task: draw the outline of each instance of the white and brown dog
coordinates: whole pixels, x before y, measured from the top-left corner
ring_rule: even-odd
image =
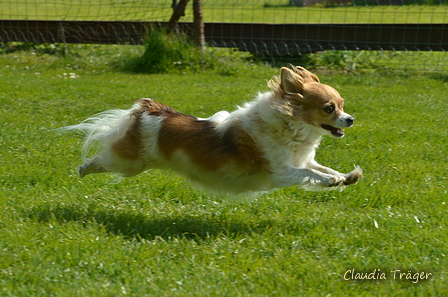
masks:
[[[354,125],[354,118],[343,111],[344,101],[338,92],[333,88],[320,82],[318,77],[300,66],[292,69],[282,68],[280,78],[274,78],[269,82],[270,92],[258,94],[254,101],[246,104],[231,113],[221,111],[209,118],[203,119],[177,112],[168,106],[147,98],[138,99],[131,109],[106,111],[88,119],[79,125],[71,126],[66,128],[84,131],[87,135],[83,148],[85,163],[78,168],[81,177],[94,173],[112,172],[124,177],[133,176],[151,168],[169,168],[187,177],[189,181],[206,189],[222,193],[234,194],[246,192],[260,192],[276,188],[298,185],[310,190],[341,189],[348,185],[355,184],[362,176],[362,170],[358,167],[348,174],[343,174],[319,164],[314,160],[315,152],[323,135],[328,134],[337,138],[345,136],[342,128]],[[99,149],[97,154],[88,159],[86,158],[95,148]]]

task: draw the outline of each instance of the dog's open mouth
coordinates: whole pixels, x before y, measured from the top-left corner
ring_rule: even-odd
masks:
[[[334,137],[343,137],[344,135],[344,131],[340,128],[339,128],[324,124],[323,124],[320,126],[324,129],[329,130]]]

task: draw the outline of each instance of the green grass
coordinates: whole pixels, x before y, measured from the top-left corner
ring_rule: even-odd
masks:
[[[211,1],[203,1],[203,16],[205,22],[238,22],[269,23],[446,23],[448,19],[448,5],[423,5],[383,6],[358,4],[354,6],[338,6],[334,7],[318,6],[299,7],[285,6],[289,1],[263,1],[259,0],[235,1],[209,0]],[[93,20],[97,21],[104,20],[114,21],[121,20],[168,21],[172,13],[171,1],[115,1],[111,0],[73,1],[58,0],[51,3],[45,0],[36,0],[32,1],[18,2],[1,1],[0,6],[0,19],[60,20]],[[189,3],[186,10],[186,16],[181,19],[184,23],[193,21],[192,3]]]
[[[446,23],[448,20],[447,12],[448,6],[355,6],[333,7],[321,7],[317,6],[305,7],[250,7],[246,6],[238,7],[215,7],[207,9],[204,5],[204,22],[211,22],[274,23],[319,23],[323,24],[330,23],[337,24],[360,23]]]
[[[432,52],[416,51],[412,52],[398,51],[327,51],[302,55],[302,62],[312,67],[323,67],[332,69],[349,71],[370,70],[380,69],[388,71],[420,71],[425,70],[429,72],[437,72],[444,73],[448,71],[448,55],[444,52]]]
[[[364,180],[342,192],[306,192],[295,187],[285,188],[254,199],[235,200],[205,195],[168,171],[151,171],[117,184],[107,175],[89,176],[81,181],[75,172],[80,160],[81,139],[76,135],[58,133],[55,128],[80,122],[94,113],[113,108],[128,108],[135,98],[150,96],[181,111],[203,117],[223,109],[229,110],[255,96],[257,92],[266,90],[266,81],[280,70],[264,66],[243,65],[230,76],[212,72],[143,75],[116,71],[118,61],[135,54],[143,48],[114,46],[80,47],[67,50],[65,58],[28,51],[0,55],[1,120],[0,145],[0,296],[343,296],[442,296],[446,294],[448,236],[447,226],[446,101],[447,76],[439,73],[377,71],[372,73],[350,74],[334,72],[320,73],[321,81],[337,88],[346,99],[346,111],[356,117],[356,122],[343,139],[325,138],[317,154],[318,162],[347,173],[356,163],[365,170]],[[387,280],[358,281],[342,279],[349,269],[368,273],[378,268],[387,274]],[[414,284],[408,280],[393,279],[391,270],[432,272],[431,279]]]

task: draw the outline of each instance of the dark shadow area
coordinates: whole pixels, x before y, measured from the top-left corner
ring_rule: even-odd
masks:
[[[49,43],[27,42],[0,42],[0,54],[5,53],[5,54],[19,52],[32,52],[38,55],[45,54],[53,55],[58,56],[65,56],[66,52],[66,45],[59,43]]]
[[[430,76],[434,79],[439,80],[443,82],[448,82],[448,74],[444,73],[440,73],[442,72],[438,73],[431,73]]]
[[[180,217],[173,217],[153,218],[139,213],[113,210],[108,211],[93,209],[95,208],[82,209],[76,206],[64,206],[42,205],[24,213],[25,216],[37,222],[45,222],[56,221],[64,223],[69,222],[77,222],[84,225],[91,224],[96,224],[103,227],[112,234],[122,236],[129,239],[144,239],[151,240],[157,237],[161,237],[167,240],[174,238],[185,238],[195,240],[204,240],[208,238],[215,238],[221,235],[232,237],[242,234],[250,234],[254,232],[265,230],[272,222],[260,222],[255,225],[239,222],[223,222],[218,219],[209,219],[202,217],[183,215]]]

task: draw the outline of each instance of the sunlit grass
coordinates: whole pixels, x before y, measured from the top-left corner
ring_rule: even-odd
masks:
[[[75,172],[80,160],[81,139],[78,135],[62,134],[54,130],[62,126],[78,123],[94,113],[113,108],[128,108],[136,98],[149,96],[172,106],[182,112],[204,117],[223,109],[229,110],[267,89],[266,82],[279,69],[256,65],[241,65],[231,76],[210,72],[143,75],[116,71],[119,59],[141,53],[144,49],[114,46],[70,48],[65,58],[38,53],[20,52],[0,55],[1,120],[0,133],[0,290],[4,296],[325,296],[403,296],[443,296],[446,292],[448,239],[446,229],[447,224],[446,109],[446,76],[435,73],[377,71],[363,74],[328,72],[320,74],[321,81],[337,88],[346,100],[346,111],[355,116],[356,122],[343,139],[324,138],[317,154],[318,162],[342,171],[350,171],[356,163],[364,169],[365,179],[341,192],[308,192],[292,187],[242,201],[203,194],[170,172],[155,170],[115,184],[108,175],[89,176],[81,181]],[[344,272],[351,269],[367,272],[379,269],[387,273],[387,280],[357,281],[343,279]],[[432,272],[431,279],[414,284],[409,280],[393,280],[391,270]]]

